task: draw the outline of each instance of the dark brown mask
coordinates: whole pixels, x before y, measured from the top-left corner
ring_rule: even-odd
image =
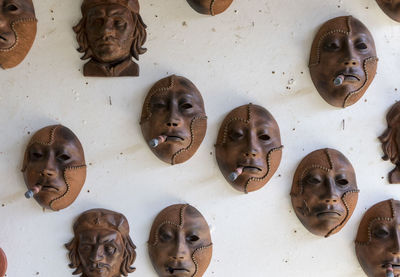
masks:
[[[376,1],[382,10],[392,19],[398,22],[400,22],[400,0],[376,0]]]
[[[380,202],[371,207],[365,214],[359,226],[355,244],[356,253],[360,264],[367,276],[372,277],[389,277],[400,276],[400,202],[396,200],[392,199]]]
[[[32,46],[35,39],[37,27],[37,21],[32,0],[0,0],[0,66],[4,69],[6,69],[14,67],[21,63],[28,53]]]
[[[226,116],[220,128],[216,145],[216,157],[220,170],[227,181],[237,190],[247,193],[260,189],[267,183],[276,171],[280,163],[282,154],[282,148],[279,128],[277,123],[271,114],[261,106],[249,104],[234,109]]]
[[[375,76],[377,65],[377,61],[376,52],[373,37],[366,27],[358,20],[351,16],[345,16],[332,19],[322,25],[315,37],[312,46],[309,65],[312,80],[319,93],[325,101],[334,106],[344,108],[357,102],[364,94]]]
[[[294,176],[291,192],[291,199],[293,207],[297,216],[305,227],[313,234],[327,237],[340,231],[350,218],[356,206],[358,198],[358,192],[355,173],[351,164],[345,156],[337,150],[331,149],[321,149],[313,152],[306,156],[298,166]]]
[[[155,269],[160,277],[201,277],[205,272],[211,260],[212,254],[212,245],[209,227],[206,221],[199,211],[193,207],[189,205],[178,204],[167,207],[159,213],[154,221],[152,226],[148,243],[148,247],[150,258]]]
[[[155,155],[163,161],[172,165],[185,162],[192,157],[197,150],[204,138],[207,126],[207,119],[201,94],[191,81],[181,76],[172,75],[158,81],[150,90],[144,101],[140,123],[143,135]]]
[[[0,277],[1,277],[5,276],[7,268],[7,259],[5,254],[3,250],[0,247]]]
[[[81,8],[83,17],[79,23],[73,28],[76,34],[79,45],[78,51],[85,54],[81,59],[92,59],[84,65],[84,76],[108,77],[123,76],[139,76],[139,68],[137,64],[132,61],[132,57],[138,60],[140,54],[146,53],[146,49],[142,47],[146,40],[146,27],[139,13],[139,5],[138,0],[84,0]]]
[[[129,225],[125,216],[116,212],[104,209],[92,209],[81,214],[74,224],[73,228],[74,232],[74,237],[71,242],[65,245],[69,252],[69,257],[71,262],[70,267],[76,269],[72,275],[82,274],[81,277],[113,277],[128,276],[128,273],[134,272],[135,268],[130,266],[134,263],[136,256],[135,247],[129,235]]]
[[[396,102],[391,108],[386,117],[388,127],[385,131],[379,138],[382,144],[382,148],[384,153],[383,160],[389,160],[396,166],[389,174],[389,182],[393,184],[400,183],[400,153],[399,149],[400,143],[400,102]]]
[[[25,182],[29,190],[26,194],[27,199],[33,196],[42,207],[56,211],[66,208],[75,201],[84,184],[86,176],[86,168],[84,154],[82,146],[79,140],[71,130],[61,125],[54,125],[45,127],[34,134],[27,147],[25,153],[22,171],[24,176]]]
[[[187,1],[192,8],[199,13],[209,15],[214,15],[212,16],[219,14],[223,12],[230,6],[233,1],[234,0],[187,0]]]

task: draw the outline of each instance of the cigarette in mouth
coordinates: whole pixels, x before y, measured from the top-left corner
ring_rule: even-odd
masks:
[[[234,181],[243,173],[243,167],[239,167],[234,170],[236,171],[231,172],[228,177],[229,180],[233,182]]]
[[[40,191],[40,188],[36,186],[32,187],[34,188],[28,190],[25,194],[25,197],[28,199],[32,198],[32,197]]]
[[[149,146],[153,148],[155,148],[160,144],[165,142],[167,138],[167,136],[163,135],[161,135],[156,138],[150,140],[149,142]]]
[[[391,264],[388,264],[385,266],[386,270],[386,277],[394,277],[394,275],[393,268]]]
[[[334,84],[335,86],[339,86],[342,85],[345,78],[346,77],[342,74],[338,75],[334,80]]]

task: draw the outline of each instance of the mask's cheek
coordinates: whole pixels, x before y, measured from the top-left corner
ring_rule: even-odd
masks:
[[[329,234],[330,235],[334,234],[340,231],[345,225],[352,215],[354,211],[358,201],[358,190],[353,190],[345,193],[342,197],[342,201],[346,210],[346,216],[342,222],[332,230]]]
[[[204,274],[210,263],[212,256],[212,244],[196,249],[192,255],[192,259],[195,265],[196,269],[196,271],[193,277],[200,277]]]
[[[34,18],[27,19],[23,19],[12,22],[12,28],[15,34],[16,38],[16,42],[11,48],[4,50],[0,50],[0,66],[4,69],[6,69],[14,67],[21,63],[31,48],[35,39],[36,34],[37,30],[37,20]]]

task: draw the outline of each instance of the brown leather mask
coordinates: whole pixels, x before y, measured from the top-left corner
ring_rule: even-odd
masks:
[[[212,16],[219,14],[223,12],[230,6],[233,1],[234,0],[187,0],[187,1],[192,8],[199,13],[209,15],[214,15]]]
[[[209,227],[205,219],[197,209],[189,205],[178,204],[167,207],[159,213],[154,221],[152,226],[148,243],[148,247],[150,258],[155,269],[159,277],[201,277],[205,272],[211,260],[212,254],[212,245]]]
[[[313,234],[327,237],[340,231],[350,218],[356,206],[358,198],[358,192],[355,173],[353,167],[345,156],[337,150],[327,148],[314,151],[305,157],[298,166],[294,176],[291,192],[291,199],[293,207],[297,216],[305,227]]]
[[[139,55],[145,53],[146,49],[142,47],[146,40],[146,27],[139,13],[139,5],[138,0],[84,0],[81,9],[83,17],[78,24],[73,28],[77,36],[77,40],[80,46],[77,50],[84,54],[81,60],[92,59],[84,65],[84,76],[110,77],[123,76],[139,76],[139,68],[137,64],[132,61],[132,57],[139,61]]]
[[[158,81],[150,90],[144,101],[140,123],[143,135],[155,155],[163,161],[172,165],[185,162],[192,157],[197,150],[204,138],[207,126],[207,119],[201,94],[191,81],[181,76],[172,75]]]
[[[358,20],[351,16],[345,16],[332,19],[322,25],[315,37],[312,46],[309,65],[312,80],[322,98],[331,105],[344,108],[357,102],[363,95],[372,81],[375,75],[377,66],[377,61],[376,52],[373,37],[366,27]]]
[[[1,277],[5,276],[7,268],[7,259],[5,254],[3,250],[0,247],[0,277]]]
[[[280,163],[282,154],[282,148],[278,124],[270,113],[262,107],[257,105],[247,104],[234,109],[226,116],[220,128],[216,145],[216,157],[220,170],[227,181],[237,190],[247,193],[260,189],[267,183],[276,171]]]
[[[396,200],[392,199],[380,202],[371,207],[365,214],[359,226],[355,244],[356,253],[360,264],[367,276],[372,277],[389,277],[400,276],[400,228],[400,202]]]
[[[396,102],[391,108],[386,117],[388,127],[385,131],[379,138],[382,144],[382,148],[384,153],[383,160],[389,160],[396,166],[389,174],[389,182],[393,184],[396,183],[400,183],[400,153],[399,149],[400,141],[400,102]]]
[[[83,149],[79,140],[71,130],[61,125],[53,125],[41,129],[34,134],[27,147],[25,153],[22,171],[24,176],[25,182],[29,190],[25,195],[28,199],[33,196],[42,207],[56,211],[63,209],[72,204],[77,197],[85,181],[86,175],[86,167]]]
[[[70,267],[76,269],[73,273],[73,275],[79,274],[83,277],[113,277],[128,276],[128,273],[134,272],[135,268],[130,266],[134,263],[136,256],[135,247],[129,235],[129,225],[125,216],[119,213],[104,209],[92,209],[81,214],[74,224],[73,228],[74,232],[74,237],[71,242],[65,245],[69,252],[69,257],[71,262]]]
[[[37,28],[37,21],[32,0],[0,0],[0,67],[6,69],[14,67],[21,63],[28,53],[32,46],[35,39]]]
[[[376,0],[376,1],[380,7],[385,13],[387,15],[392,19],[398,22],[400,22],[400,0]]]

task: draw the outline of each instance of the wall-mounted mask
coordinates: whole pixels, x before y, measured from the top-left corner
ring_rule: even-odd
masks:
[[[137,64],[132,61],[132,57],[139,61],[139,55],[145,53],[146,49],[142,47],[147,39],[146,27],[139,13],[139,5],[138,0],[84,0],[81,9],[83,17],[78,24],[73,28],[76,34],[79,45],[78,51],[84,54],[82,60],[91,59],[84,66],[84,76],[106,77],[127,76],[139,76],[139,68]]]
[[[86,168],[84,154],[82,146],[79,140],[71,130],[61,125],[53,125],[41,129],[34,134],[27,147],[25,153],[22,170],[28,190],[25,195],[28,198],[33,197],[42,207],[56,211],[63,209],[67,207],[74,202],[84,184],[86,176]]]
[[[21,63],[28,53],[32,46],[35,39],[37,28],[37,21],[32,0],[0,0],[0,67],[6,69],[14,67]]]
[[[7,259],[5,254],[3,250],[0,247],[0,277],[4,277],[6,273],[7,267]]]
[[[396,166],[389,174],[389,182],[393,184],[400,183],[400,129],[400,102],[396,102],[391,108],[386,117],[388,127],[385,131],[379,138],[382,144],[382,148],[384,153],[383,160],[389,160]]]
[[[374,78],[376,71],[378,58],[376,56],[376,52],[373,37],[365,25],[355,18],[351,16],[345,16],[332,19],[322,25],[315,37],[312,46],[309,65],[312,80],[322,98],[331,105],[344,108],[357,102],[364,94]]]
[[[340,231],[350,218],[357,204],[359,190],[357,189],[356,176],[353,167],[346,157],[338,151],[333,149],[321,149],[313,152],[306,156],[300,163],[295,173],[291,190],[291,199],[293,207],[297,216],[303,225],[313,234],[327,237]]]
[[[167,207],[159,213],[154,221],[152,226],[148,243],[148,249],[151,261],[159,277],[201,277],[205,272],[211,260],[212,254],[212,245],[209,227],[206,221],[200,212],[195,208],[189,205],[180,204]]]
[[[398,22],[400,22],[400,0],[376,0],[376,1],[380,7],[384,12],[387,15],[392,19]]]
[[[207,15],[213,15],[213,16],[221,13],[225,11],[230,6],[233,1],[234,0],[187,0],[187,1],[192,8],[199,13]]]
[[[83,277],[113,277],[128,276],[128,274],[134,272],[135,268],[130,266],[134,263],[136,256],[135,247],[129,235],[129,225],[126,217],[122,214],[112,211],[104,209],[92,209],[81,214],[75,222],[73,227],[74,237],[69,243],[65,245],[69,252],[69,256],[71,263],[69,266],[74,269],[73,275],[79,274]]]
[[[400,202],[396,200],[392,199],[380,202],[371,207],[364,215],[360,223],[355,243],[356,252],[360,265],[368,277],[394,277],[400,276],[400,262],[399,258],[400,252]]]
[[[149,146],[155,155],[163,161],[172,165],[185,162],[192,157],[197,150],[204,138],[207,126],[207,119],[201,94],[191,81],[181,76],[172,75],[158,81],[151,89],[145,99],[143,106],[140,123],[143,135]]]
[[[271,114],[261,106],[249,104],[234,109],[226,116],[220,128],[216,145],[216,157],[220,170],[227,181],[236,189],[242,192],[248,193],[262,188],[271,178],[276,171],[280,163],[282,154],[282,148],[279,128],[277,123]]]

